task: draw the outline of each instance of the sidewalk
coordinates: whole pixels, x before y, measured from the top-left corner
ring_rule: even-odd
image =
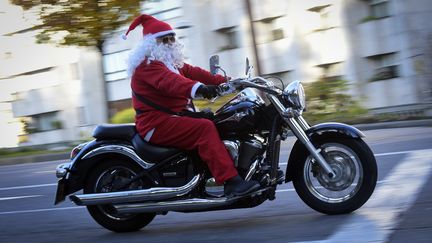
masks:
[[[388,122],[365,124],[358,124],[352,125],[362,131],[380,129],[396,128],[411,127],[425,127],[427,126],[432,127],[432,119],[425,119],[421,120],[399,121],[392,122]],[[0,165],[7,165],[25,163],[31,163],[48,161],[63,160],[68,160],[70,155],[69,153],[62,153],[60,154],[54,154],[34,155],[18,157],[6,158],[0,159]]]

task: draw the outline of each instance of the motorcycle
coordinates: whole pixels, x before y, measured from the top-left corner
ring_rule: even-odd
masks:
[[[144,141],[138,134],[134,124],[100,125],[96,127],[93,134],[94,140],[79,145],[72,150],[70,162],[59,165],[56,171],[58,182],[55,204],[62,202],[68,196],[76,205],[85,206],[95,221],[107,229],[116,232],[136,231],[149,224],[156,215],[166,215],[169,211],[182,212],[197,212],[255,207],[268,200],[274,200],[277,186],[284,183],[293,182],[295,190],[304,203],[316,211],[330,215],[350,213],[361,207],[370,197],[374,190],[377,180],[377,167],[374,155],[363,139],[364,134],[354,127],[340,123],[324,123],[310,126],[302,116],[305,106],[305,95],[302,84],[296,80],[283,89],[276,87],[271,80],[261,77],[251,77],[252,67],[246,59],[246,77],[232,80],[220,86],[220,95],[238,93],[213,114],[213,121],[227,150],[232,158],[241,177],[245,180],[256,180],[261,184],[259,189],[243,196],[225,197],[222,186],[216,184],[205,163],[201,160],[196,151],[182,151],[178,149],[156,146]],[[280,143],[292,134],[297,137],[290,153],[285,173],[279,168]],[[210,68],[213,75],[220,70],[226,73],[219,65],[219,56],[211,56],[210,61]],[[83,194],[72,194],[82,189]]]

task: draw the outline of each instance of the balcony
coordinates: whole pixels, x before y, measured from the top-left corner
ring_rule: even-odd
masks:
[[[295,64],[292,60],[297,60],[296,53],[296,49],[292,46],[293,44],[290,38],[285,38],[283,39],[277,40],[265,43],[258,45],[259,52],[261,61],[262,73],[273,73],[282,72],[295,69]]]
[[[342,29],[340,28],[330,28],[324,31],[317,31],[313,32],[306,36],[306,43],[310,54],[310,58],[316,66],[323,65],[331,63],[336,63],[341,62],[346,60],[348,55],[347,46],[347,42]]]
[[[38,89],[34,89],[27,91],[15,93],[15,101],[12,102],[12,110],[15,117],[21,117],[50,112],[57,111],[62,109],[62,100],[63,102],[66,96],[63,95],[62,89],[58,86],[49,87]]]
[[[415,95],[415,87],[409,84],[407,80],[402,78],[392,78],[394,79],[389,79],[372,82],[368,83],[366,89],[366,93],[368,98],[366,99],[367,107],[372,109],[385,107],[398,106],[416,103],[418,102]]]
[[[395,28],[393,18],[382,18],[378,19],[369,21],[362,23],[358,26],[359,30],[358,41],[360,47],[360,54],[364,57],[378,55],[384,53],[398,52],[398,42],[400,37],[397,35],[398,28]]]

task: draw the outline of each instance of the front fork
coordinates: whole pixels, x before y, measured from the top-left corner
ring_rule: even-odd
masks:
[[[303,117],[299,115],[295,115],[291,108],[286,109],[276,96],[272,95],[267,96],[274,105],[283,118],[283,119],[288,125],[295,135],[305,146],[312,156],[324,170],[327,174],[329,178],[334,178],[335,174],[331,167],[320,153],[322,149],[317,149],[311,142],[307,135],[306,136],[305,130],[308,130],[310,127]]]

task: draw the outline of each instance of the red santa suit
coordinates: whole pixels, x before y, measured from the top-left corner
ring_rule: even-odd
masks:
[[[217,129],[212,121],[201,118],[194,118],[172,115],[156,109],[141,102],[133,96],[133,107],[141,112],[136,117],[136,126],[139,133],[143,138],[153,144],[178,148],[184,150],[197,150],[202,160],[206,162],[217,183],[222,183],[238,174],[233,162],[219,136]],[[200,68],[185,64],[179,69],[167,67],[164,63],[155,60],[149,61],[145,59],[134,71],[131,81],[131,87],[134,93],[144,97],[152,102],[175,112],[179,112],[187,108],[197,89],[200,85],[207,84],[217,85],[225,82],[225,78],[219,75],[214,75]],[[170,26],[147,15],[141,15],[148,19],[135,20],[128,32],[140,23],[144,26],[143,33],[162,36],[173,31]],[[153,28],[157,30],[153,32],[145,33]]]

